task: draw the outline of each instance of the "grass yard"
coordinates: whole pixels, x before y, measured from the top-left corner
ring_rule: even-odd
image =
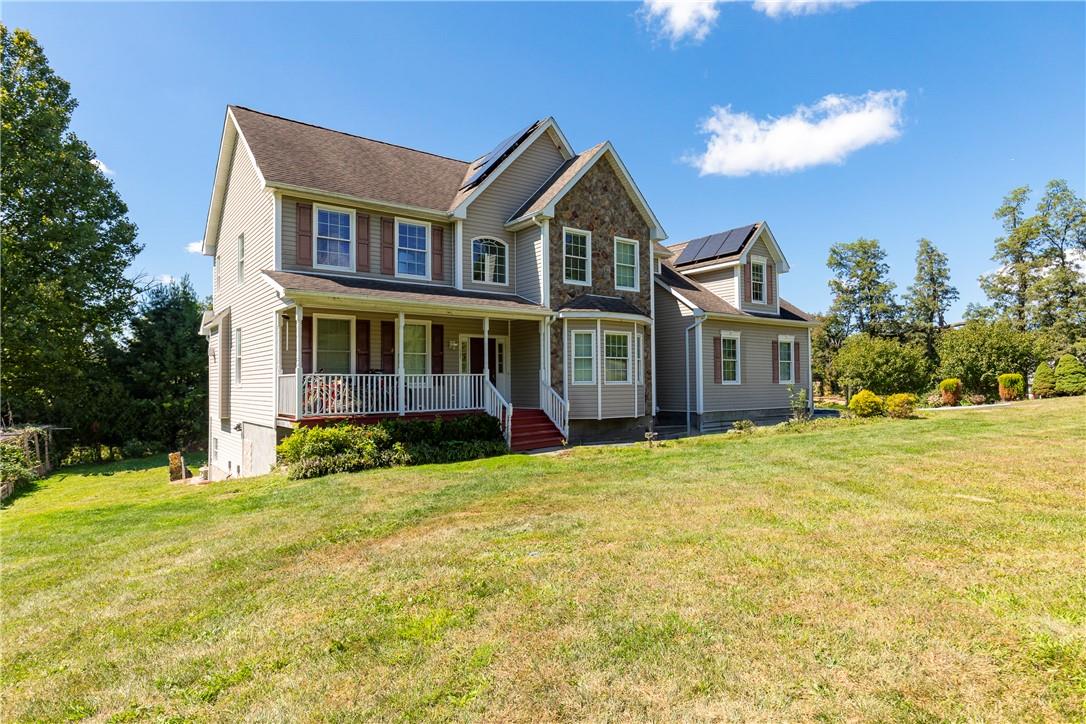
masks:
[[[910,421],[819,424],[805,432],[701,437],[656,447],[584,448],[546,457],[509,456],[471,463],[379,471],[294,482],[277,475],[198,487],[167,484],[165,467],[72,469],[53,476],[0,512],[3,565],[3,720],[262,719],[469,719],[506,720],[601,719],[1062,720],[1086,717],[1086,400],[1078,398],[948,412]]]

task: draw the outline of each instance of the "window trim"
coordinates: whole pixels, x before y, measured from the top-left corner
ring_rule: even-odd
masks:
[[[597,376],[597,360],[596,331],[593,329],[573,329],[569,331],[571,335],[570,344],[570,379],[571,385],[595,385]],[[577,335],[588,335],[591,340],[591,354],[589,358],[592,362],[591,367],[592,376],[590,380],[584,381],[578,381],[576,378],[576,370],[577,350],[576,339]]]
[[[639,330],[636,334],[635,348],[636,360],[635,362],[636,366],[635,383],[639,385],[644,385],[644,332]]]
[[[721,342],[721,385],[739,385],[742,383],[741,362],[741,332],[732,330],[721,330],[720,334]],[[723,353],[723,338],[734,339],[736,343],[736,355],[735,359],[736,365],[736,380],[725,380],[723,364],[725,360]]]
[[[603,379],[604,385],[628,385],[633,384],[634,375],[631,366],[631,356],[633,343],[632,332],[628,331],[608,330],[603,330],[603,337],[602,354]],[[609,357],[607,354],[607,346],[606,341],[608,336],[622,336],[626,338],[626,378],[623,380],[607,380],[607,366],[606,364],[609,359],[622,359],[617,357]]]
[[[483,284],[491,286],[509,287],[509,271],[509,264],[510,250],[508,242],[493,236],[483,235],[470,239],[470,254],[471,278],[472,284]],[[504,275],[506,282],[501,282],[479,280],[475,278],[475,270],[474,245],[476,241],[492,241],[502,245],[505,249]]]
[[[563,282],[567,284],[582,286],[592,286],[592,232],[587,230],[579,229],[572,227],[562,226],[562,252]],[[582,281],[569,279],[566,273],[566,233],[572,233],[582,235],[586,237],[586,279]]]
[[[323,313],[314,313],[313,318],[312,333],[312,349],[313,359],[312,364],[313,374],[356,374],[356,362],[357,358],[355,317],[350,315]],[[350,344],[349,355],[350,373],[319,372],[319,359],[318,330],[321,319],[336,319],[349,321]]]
[[[796,370],[795,339],[794,335],[778,335],[777,339],[778,345],[777,365],[778,367],[778,380],[779,384],[787,384],[791,385],[796,383]],[[785,379],[780,373],[781,351],[781,343],[788,343],[790,352],[789,356],[790,370],[790,375],[789,379]]]
[[[236,326],[232,328],[231,350],[233,359],[233,378],[232,380],[233,384],[240,388],[243,383],[243,361],[242,350],[243,336],[241,327]]]
[[[640,288],[640,241],[638,240],[619,236],[616,235],[613,240],[613,268],[615,287],[616,290],[633,292],[639,292]],[[632,244],[634,247],[634,285],[631,287],[619,286],[618,281],[618,266],[617,249],[620,243],[625,244]]]
[[[751,303],[768,304],[768,280],[767,276],[768,272],[768,261],[765,257],[757,256],[751,256]],[[760,266],[762,270],[762,292],[760,299],[755,294],[756,289],[753,271],[755,266]]]
[[[421,326],[425,328],[424,336],[425,344],[425,354],[426,372],[422,373],[409,373],[406,369],[406,350],[401,340],[397,339],[397,348],[404,351],[404,357],[401,361],[404,374],[421,374],[430,375],[434,374],[432,367],[433,358],[432,341],[432,321],[428,319],[414,319],[405,317],[403,328],[405,331],[407,326]],[[397,323],[396,337],[400,337],[400,329]]]
[[[356,267],[356,238],[357,234],[356,223],[356,213],[354,209],[326,204],[313,203],[311,227],[312,231],[312,254],[313,268],[337,271],[354,271]],[[349,261],[346,266],[326,264],[319,264],[318,241],[318,222],[320,210],[346,214],[348,216],[350,232],[349,247]]]
[[[394,277],[401,278],[428,281],[432,280],[432,226],[430,222],[401,217],[394,217]],[[400,272],[399,265],[400,237],[399,229],[404,224],[425,227],[426,231],[425,265],[426,269],[425,275],[408,274]],[[414,252],[419,250],[410,249]]]
[[[238,243],[237,266],[237,282],[240,287],[244,284],[245,243],[245,235],[242,231],[237,238]]]

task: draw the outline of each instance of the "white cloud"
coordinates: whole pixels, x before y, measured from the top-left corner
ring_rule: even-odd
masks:
[[[114,171],[104,163],[101,159],[96,158],[91,161],[91,164],[98,168],[104,175],[109,176],[114,176]]]
[[[704,40],[715,25],[719,14],[719,0],[644,0],[640,12],[641,16],[649,26],[655,28],[660,35],[668,39],[673,47],[686,38],[697,44]]]
[[[173,283],[177,278],[170,274],[162,274],[155,277],[155,281],[160,284],[167,285]]]
[[[754,0],[753,5],[754,9],[765,14],[770,17],[776,18],[786,15],[807,15],[839,9],[849,9],[868,0]]]
[[[778,118],[756,119],[745,113],[733,112],[730,106],[714,107],[711,116],[702,123],[701,130],[709,136],[705,152],[685,158],[704,175],[744,176],[754,173],[787,173],[818,165],[842,163],[848,155],[868,145],[884,143],[900,136],[905,92],[898,90],[871,91],[861,96],[827,95],[812,106],[797,106],[791,114]]]
[[[196,254],[202,253],[202,247],[203,243],[202,240],[197,240],[189,243],[185,245],[185,251],[189,253]]]

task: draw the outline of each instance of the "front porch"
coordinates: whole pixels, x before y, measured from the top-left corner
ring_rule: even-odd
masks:
[[[319,424],[345,419],[363,421],[395,416],[431,416],[439,414],[486,413],[498,419],[508,445],[518,450],[517,442],[559,444],[569,434],[565,400],[545,381],[549,375],[547,320],[461,316],[437,312],[415,313],[295,304],[276,313],[276,413],[280,426]],[[554,436],[540,436],[533,410],[554,426]],[[516,426],[531,430],[531,440],[514,434],[514,405],[518,410]]]

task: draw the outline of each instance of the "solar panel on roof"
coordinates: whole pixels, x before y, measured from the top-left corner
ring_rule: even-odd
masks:
[[[678,266],[735,254],[741,249],[757,225],[748,225],[724,232],[715,233],[689,242],[674,264]]]
[[[480,182],[489,172],[495,166],[538,125],[538,120],[527,127],[503,140],[492,150],[475,163],[473,174],[461,188],[465,189],[473,186]]]

